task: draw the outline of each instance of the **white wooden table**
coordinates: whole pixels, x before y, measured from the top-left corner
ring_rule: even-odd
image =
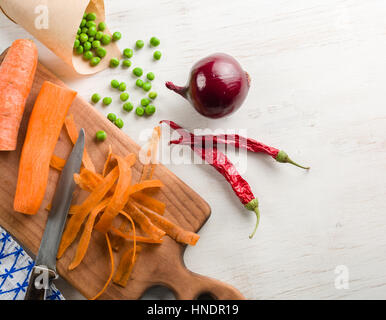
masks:
[[[249,136],[286,150],[295,160],[313,167],[309,172],[287,165],[277,163],[268,157],[250,154],[245,176],[259,198],[262,216],[259,229],[253,241],[247,238],[256,220],[240,204],[223,178],[207,165],[166,165],[203,196],[212,207],[212,216],[200,232],[201,238],[197,246],[186,250],[185,259],[187,266],[193,271],[217,278],[235,286],[249,299],[310,299],[386,298],[386,95],[386,2],[382,0],[276,0],[215,1],[211,0],[157,0],[139,1],[107,0],[106,4],[108,25],[112,31],[121,30],[123,37],[119,44],[120,48],[132,47],[137,39],[148,41],[153,34],[161,39],[162,60],[153,63],[151,57],[152,50],[146,47],[132,58],[134,64],[156,73],[155,88],[158,93],[156,113],[150,120],[120,113],[121,104],[116,102],[107,108],[96,106],[104,114],[113,111],[122,116],[125,123],[124,131],[139,143],[142,130],[154,126],[160,119],[171,119],[191,129],[198,128],[246,129]],[[192,64],[202,57],[217,51],[226,52],[236,57],[252,78],[251,89],[243,107],[230,117],[214,121],[200,116],[180,97],[163,87],[164,80],[172,80],[179,84],[185,83]],[[105,95],[114,95],[108,86],[111,79],[126,79],[130,85],[133,80],[122,69],[108,70],[90,77],[77,76],[46,48],[39,44],[40,60],[87,100],[95,91]],[[29,36],[24,30],[0,16],[0,49],[6,49],[14,39]],[[59,284],[68,298],[80,298],[69,286]],[[133,103],[139,101],[140,91],[134,89],[130,91]]]

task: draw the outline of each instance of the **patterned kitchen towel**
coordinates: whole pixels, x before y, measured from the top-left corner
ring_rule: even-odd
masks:
[[[31,271],[34,265],[34,262],[31,258],[13,238],[4,229],[0,227],[0,300],[23,300],[28,286],[28,282]],[[60,292],[56,288],[52,283],[49,291],[48,291],[46,299],[49,300],[64,300],[64,298]]]

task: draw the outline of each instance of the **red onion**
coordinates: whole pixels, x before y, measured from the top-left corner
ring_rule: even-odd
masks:
[[[205,58],[197,62],[192,68],[188,85],[185,87],[176,86],[171,82],[166,82],[166,88],[174,91],[190,101],[196,110],[203,115],[210,118],[220,118],[230,114],[235,111],[241,106],[247,95],[250,85],[250,77],[242,68],[238,62],[232,57],[226,54],[220,53],[216,53]]]

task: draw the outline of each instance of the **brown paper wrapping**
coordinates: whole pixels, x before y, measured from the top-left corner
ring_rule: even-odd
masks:
[[[86,75],[95,73],[109,67],[109,62],[112,57],[120,57],[121,53],[115,41],[106,46],[107,54],[96,67],[89,66],[89,62],[84,60],[81,55],[74,54],[73,47],[79,25],[85,12],[95,12],[97,16],[96,24],[105,20],[104,0],[0,0],[0,6],[2,11],[9,19],[23,27],[27,31],[73,68],[77,73]],[[111,34],[107,27],[104,33]]]

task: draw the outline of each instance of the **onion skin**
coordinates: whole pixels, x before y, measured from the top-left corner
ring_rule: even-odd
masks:
[[[188,85],[185,87],[176,86],[171,82],[166,82],[167,88],[176,92],[188,100],[200,114],[210,118],[220,118],[230,114],[240,108],[248,93],[250,85],[250,77],[242,68],[238,62],[232,56],[222,53],[217,53],[204,58],[197,62],[192,68]]]

